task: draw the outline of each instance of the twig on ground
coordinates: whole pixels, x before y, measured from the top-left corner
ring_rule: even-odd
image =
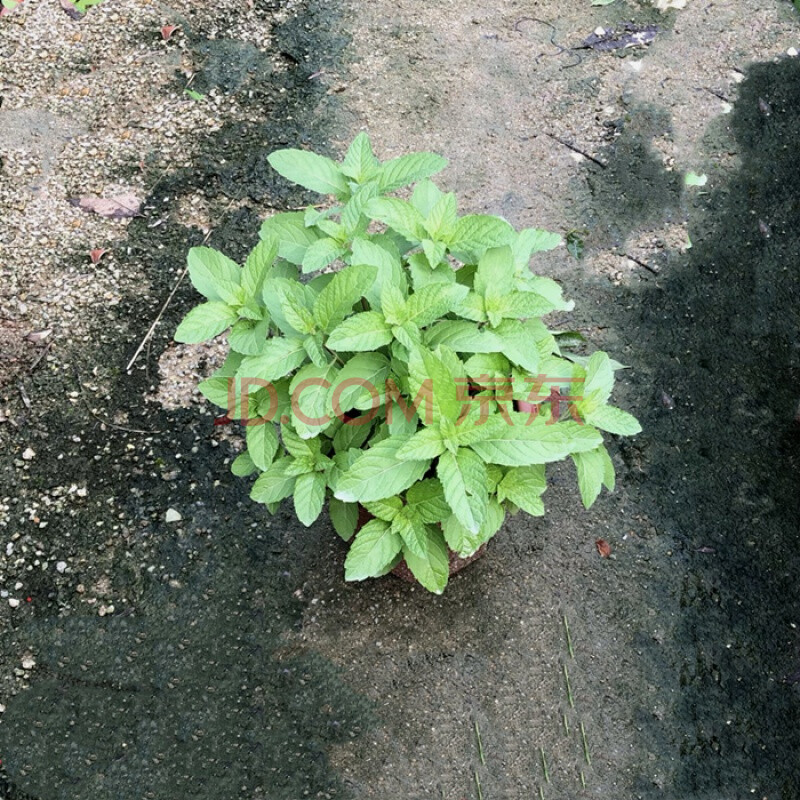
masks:
[[[545,132],[545,135],[564,146],[594,163],[604,169],[608,166],[603,162],[563,139],[548,132]]]
[[[656,275],[660,275],[660,270],[650,265],[645,262],[626,253],[623,253],[622,256],[630,260],[634,263],[650,272],[651,274]]]

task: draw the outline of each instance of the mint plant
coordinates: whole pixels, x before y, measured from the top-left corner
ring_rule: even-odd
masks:
[[[272,153],[268,161],[281,176],[334,200],[330,204],[274,215],[263,222],[259,242],[241,266],[210,247],[194,247],[188,253],[188,271],[194,287],[207,299],[187,314],[174,338],[191,344],[226,334],[230,352],[221,368],[198,386],[203,395],[245,425],[246,449],[231,464],[236,476],[256,475],[251,496],[271,511],[291,496],[298,519],[308,527],[319,517],[327,500],[333,527],[351,545],[344,566],[348,581],[384,575],[403,560],[426,589],[440,594],[448,582],[450,551],[467,558],[498,532],[507,513],[544,514],[545,464],[570,457],[575,464],[582,501],[588,509],[604,486],[613,491],[615,472],[600,431],[629,436],[641,430],[633,416],[608,404],[618,364],[601,351],[588,358],[560,351],[557,339],[541,319],[551,311],[572,309],[555,281],[530,272],[532,254],[558,246],[560,236],[536,228],[516,232],[507,221],[491,215],[459,215],[455,194],[442,191],[430,178],[446,166],[445,158],[429,153],[415,153],[380,163],[365,133],[357,135],[341,163],[311,152],[289,148]],[[359,504],[373,517],[358,530]],[[391,193],[414,183],[405,200]]]

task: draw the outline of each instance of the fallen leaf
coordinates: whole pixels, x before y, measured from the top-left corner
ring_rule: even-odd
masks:
[[[97,264],[101,259],[103,255],[110,251],[106,250],[108,249],[98,248],[90,251],[89,255],[91,260],[93,264]]]
[[[704,174],[698,174],[692,171],[690,171],[685,174],[684,181],[685,185],[690,186],[705,186],[707,182],[707,176]]]
[[[116,219],[130,218],[137,215],[141,206],[141,202],[134,194],[123,194],[103,199],[95,195],[89,195],[70,199],[71,204],[85,211],[96,213],[107,218]]]
[[[38,343],[46,339],[52,332],[52,328],[32,332],[26,335],[26,340],[32,343]]]
[[[174,25],[165,25],[160,29],[161,31],[162,38],[164,41],[168,41],[176,30],[178,30],[180,26]]]
[[[60,0],[61,7],[70,18],[74,20],[82,19],[85,13],[76,7],[75,3],[70,0]]]
[[[605,540],[601,539],[597,539],[595,544],[598,552],[602,558],[609,558],[611,554],[611,547]]]

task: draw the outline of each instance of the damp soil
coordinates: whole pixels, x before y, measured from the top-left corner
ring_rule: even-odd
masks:
[[[13,198],[0,239],[4,269],[0,443],[0,796],[14,800],[207,797],[296,798],[613,798],[793,800],[800,795],[800,228],[800,167],[795,156],[800,119],[800,23],[790,2],[738,2],[658,12],[650,3],[574,4],[509,2],[229,3],[155,6],[112,0],[67,23],[57,3],[27,1],[1,44],[16,60],[3,77],[1,115],[39,134],[28,150],[6,146],[0,190]],[[624,362],[615,401],[641,418],[643,434],[609,443],[618,472],[618,488],[584,511],[569,466],[552,469],[544,519],[511,518],[482,558],[457,575],[440,598],[392,577],[356,585],[343,583],[344,547],[325,519],[305,530],[286,507],[270,518],[228,469],[241,437],[185,386],[212,369],[217,349],[174,345],[170,334],[196,297],[179,279],[187,248],[204,241],[240,259],[255,242],[261,217],[314,199],[271,174],[265,156],[277,146],[306,146],[336,155],[359,129],[368,129],[383,157],[430,147],[452,160],[441,179],[462,198],[462,210],[501,213],[515,224],[556,229],[580,245],[580,260],[562,247],[533,265],[561,282],[577,309],[553,321]],[[59,107],[59,49],[24,89],[26,36],[39,26],[108,47],[86,51],[87,71],[118,105]],[[176,98],[135,156],[113,148],[161,96],[125,87],[126,72],[107,68],[108,58],[132,56],[151,47],[161,94]],[[141,186],[142,213],[128,223],[91,219],[74,228],[66,196],[102,189],[102,183]],[[593,29],[631,21],[660,29],[649,46],[602,54],[579,47]],[[113,154],[97,176],[64,141],[88,134]],[[92,266],[84,253],[104,236],[111,260]],[[176,42],[159,44],[158,24],[181,24]],[[208,106],[179,105],[187,80]],[[708,176],[704,187],[683,184],[688,170]],[[611,558],[600,558],[597,539],[610,543]],[[161,310],[155,332],[136,353]]]

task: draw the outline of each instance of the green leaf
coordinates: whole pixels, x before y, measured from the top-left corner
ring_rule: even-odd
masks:
[[[436,269],[444,259],[447,247],[444,242],[439,242],[428,239],[422,239],[422,245],[423,251],[431,268]]]
[[[495,332],[487,328],[482,328],[471,322],[460,320],[446,320],[436,324],[427,330],[425,334],[425,340],[429,347],[435,349],[440,343],[459,353],[489,353],[502,352],[504,345],[503,338]]]
[[[540,362],[538,348],[530,344],[535,340],[533,326],[515,319],[505,319],[493,331],[502,342],[501,352],[514,363],[534,374],[538,373]]]
[[[295,459],[310,459],[308,470],[312,469],[316,462],[316,457],[320,450],[320,444],[318,439],[304,439],[295,431],[291,425],[284,423],[281,426],[281,438],[284,446],[289,454]]]
[[[605,481],[607,464],[609,460],[605,447],[601,446],[589,452],[572,454],[572,459],[575,463],[581,497],[585,508],[589,509],[598,496]]]
[[[447,451],[439,458],[437,475],[442,484],[445,497],[453,512],[464,527],[471,533],[478,532],[485,516],[488,497],[486,486],[487,480],[485,465],[473,451],[462,447],[455,455]]]
[[[475,262],[486,249],[504,245],[511,241],[514,233],[513,227],[506,221],[499,217],[487,215],[468,215],[458,219],[448,247],[461,260],[467,263]]]
[[[401,156],[386,162],[382,164],[378,176],[379,187],[382,192],[389,192],[425,178],[428,178],[444,169],[448,165],[448,160],[437,154],[424,152],[418,152]]]
[[[209,247],[194,247],[189,250],[187,259],[189,275],[192,283],[197,290],[208,299],[212,301],[223,301],[230,304],[236,303],[238,299],[237,290],[240,284],[241,274],[241,269],[236,263],[223,254]]]
[[[641,432],[642,427],[636,418],[621,409],[611,406],[601,406],[585,416],[587,422],[600,429],[613,434],[628,436],[635,435]]]
[[[242,319],[233,324],[228,336],[228,343],[233,351],[246,355],[257,355],[263,352],[266,345],[269,328],[268,318],[258,321]]]
[[[302,367],[294,376],[290,384],[292,416],[293,425],[301,438],[308,439],[317,436],[332,425],[333,419],[328,413],[328,397],[330,391],[337,381],[338,368],[331,363],[322,367],[311,364]]]
[[[389,524],[381,520],[370,520],[357,534],[351,546],[345,561],[345,578],[349,581],[357,581],[380,575],[402,549],[402,540],[399,534],[392,530]]]
[[[460,284],[433,283],[422,287],[408,298],[406,313],[406,321],[410,322],[420,328],[426,327],[444,315],[453,311],[459,306],[467,295],[469,290]]]
[[[353,140],[341,165],[341,170],[343,174],[359,183],[363,183],[378,173],[379,163],[373,152],[369,138],[366,132],[360,132]]]
[[[357,238],[353,241],[351,262],[354,266],[364,264],[376,267],[378,271],[372,286],[365,295],[371,308],[380,310],[380,296],[384,285],[392,285],[399,289],[405,297],[408,287],[406,276],[401,264],[399,253],[394,245],[389,242],[381,244],[362,238]]]
[[[562,243],[562,239],[559,234],[540,229],[522,229],[513,240],[511,245],[516,269],[524,272],[528,270],[530,258],[533,253],[552,250]]]
[[[304,254],[302,262],[302,273],[308,273],[321,270],[337,259],[342,257],[347,253],[347,249],[334,239],[329,237],[325,237],[317,240],[310,245]]]
[[[351,239],[354,235],[366,233],[369,223],[365,210],[369,202],[378,195],[378,188],[374,181],[357,187],[353,195],[343,208],[340,219],[342,232],[336,237],[340,240]]]
[[[686,186],[705,186],[708,180],[706,174],[698,174],[692,171],[688,171],[684,177],[684,182]]]
[[[410,511],[417,515],[426,523],[438,523],[448,518],[452,512],[444,496],[443,488],[440,481],[436,478],[430,478],[418,482],[408,489],[406,496],[407,507]]]
[[[277,435],[274,425],[269,422],[246,426],[246,440],[248,452],[253,462],[260,470],[265,471],[270,467],[278,450],[279,444]]]
[[[426,461],[437,457],[445,451],[445,444],[439,429],[435,427],[428,427],[420,430],[413,434],[398,452],[397,457],[402,460],[415,461]]]
[[[335,498],[331,498],[329,502],[329,512],[332,524],[338,535],[345,541],[349,541],[353,535],[357,527],[359,514],[358,504],[354,503],[345,503]]]
[[[524,466],[547,463],[560,460],[573,453],[590,451],[602,443],[602,438],[597,430],[570,420],[547,425],[540,414],[531,424],[527,425],[528,414],[516,412],[508,412],[513,423],[497,430],[493,437],[471,445],[472,449],[487,462],[510,466]]]
[[[338,374],[337,381],[328,394],[328,410],[338,417],[354,408],[365,410],[378,405],[385,392],[385,381],[389,374],[389,360],[381,353],[362,353],[354,356],[346,362]]]
[[[459,398],[457,379],[461,376],[454,375],[441,355],[447,349],[441,346],[437,354],[423,347],[417,348],[409,360],[409,383],[411,391],[424,407],[423,412],[418,411],[421,420],[427,425],[438,423],[442,418],[456,420],[462,407],[462,402]]]
[[[293,459],[289,457],[284,457],[272,463],[267,471],[261,474],[254,484],[250,496],[254,501],[262,503],[270,503],[279,502],[293,493],[295,485],[295,477],[286,475],[286,468],[292,463]]]
[[[330,356],[324,348],[324,340],[321,332],[307,336],[303,341],[303,346],[308,356],[314,365],[321,368],[326,367],[330,361]]]
[[[318,518],[324,504],[326,485],[325,476],[320,472],[310,472],[297,477],[294,492],[294,506],[297,517],[302,524],[308,527]]]
[[[392,496],[384,499],[365,503],[364,506],[366,510],[376,518],[389,522],[393,521],[403,507],[403,503],[400,497],[396,496]]]
[[[459,305],[455,312],[458,316],[478,322],[486,322],[487,316],[484,297],[476,292],[468,291],[468,293]]]
[[[422,478],[429,466],[428,461],[402,461],[397,458],[397,452],[409,438],[405,436],[393,436],[374,445],[362,453],[342,477],[337,486],[335,496],[346,502],[362,502],[382,499],[402,492]]]
[[[403,548],[403,554],[407,565],[415,577],[423,587],[436,594],[441,594],[447,583],[449,576],[449,556],[442,532],[435,528],[428,528],[428,535],[425,540],[425,555],[421,556],[415,553],[408,548]]]
[[[544,506],[540,496],[546,490],[546,479],[543,465],[510,468],[497,487],[497,497],[502,502],[508,500],[533,516],[540,516],[544,514]],[[573,456],[574,459],[585,454],[581,453]]]
[[[305,286],[297,281],[283,278],[271,278],[265,285],[265,292],[275,293],[280,307],[280,315],[276,314],[276,319],[281,315],[294,331],[306,334],[313,332],[315,327],[315,321],[311,308],[311,304],[309,295],[311,291]]]
[[[326,287],[321,291],[314,304],[314,315],[320,328],[326,332],[330,332],[352,313],[352,308],[355,303],[368,292],[375,280],[378,272],[377,267],[366,265],[353,265],[345,268],[337,273]]]
[[[514,266],[511,248],[508,246],[488,248],[479,260],[474,279],[474,291],[482,295],[486,298],[503,296],[509,293],[513,286]]]
[[[174,337],[177,342],[186,343],[199,343],[213,338],[221,333],[237,321],[238,317],[236,312],[225,303],[220,301],[213,301],[201,304],[190,310],[178,327]]]
[[[455,229],[457,221],[457,201],[454,193],[442,194],[426,215],[425,227],[433,240],[449,240]]]
[[[244,358],[236,374],[236,378],[243,379],[248,378],[254,381],[252,387],[259,386],[258,381],[265,382],[272,382],[289,374],[302,364],[306,358],[306,354],[302,340],[292,339],[281,337],[276,337],[268,340],[261,354]]]
[[[427,236],[423,217],[411,204],[398,198],[386,197],[379,197],[370,201],[365,211],[370,218],[383,222],[402,236],[412,242],[419,242]]]
[[[328,158],[315,153],[296,149],[283,149],[271,153],[267,160],[278,173],[289,180],[311,190],[325,195],[332,194],[343,200],[349,195],[349,188],[346,179],[335,162]]]
[[[480,529],[477,533],[470,533],[459,521],[454,515],[447,519],[442,526],[442,530],[449,547],[457,552],[460,557],[465,558],[470,556],[494,536],[501,527],[505,518],[505,511],[502,505],[491,498],[488,503],[485,517]]]
[[[246,450],[235,458],[231,465],[231,472],[238,477],[247,477],[257,470],[257,468],[249,454]]]
[[[227,409],[231,398],[231,392],[234,382],[232,378],[224,377],[212,377],[203,381],[198,385],[198,389],[205,398],[218,407]]]
[[[592,396],[595,402],[599,404],[607,402],[611,394],[614,383],[614,372],[609,357],[605,352],[597,351],[590,358],[586,366],[586,376],[583,388],[584,397]]]
[[[392,529],[398,532],[403,540],[404,552],[411,552],[421,558],[425,559],[428,549],[427,540],[430,534],[428,527],[418,517],[404,508],[395,518],[392,525]]]
[[[247,297],[261,301],[261,295],[264,281],[271,271],[273,263],[278,253],[278,239],[274,236],[268,236],[260,241],[250,253],[247,258],[241,274],[241,282]]]
[[[339,426],[334,436],[333,440],[334,450],[338,453],[342,453],[347,451],[351,448],[360,448],[366,440],[372,430],[372,421],[368,420],[362,424],[358,424],[354,421],[347,421]]]
[[[372,351],[389,343],[392,339],[392,332],[380,312],[370,311],[355,314],[338,325],[331,333],[327,341],[328,348],[338,351],[354,352],[365,351]]]
[[[314,227],[306,227],[303,212],[283,212],[268,218],[263,222],[260,231],[260,238],[265,239],[275,237],[278,242],[278,256],[296,265],[302,264],[307,250],[314,242],[321,238],[320,234]]]
[[[416,184],[412,193],[411,200],[412,205],[427,219],[434,207],[445,194],[429,179],[423,179]]]

